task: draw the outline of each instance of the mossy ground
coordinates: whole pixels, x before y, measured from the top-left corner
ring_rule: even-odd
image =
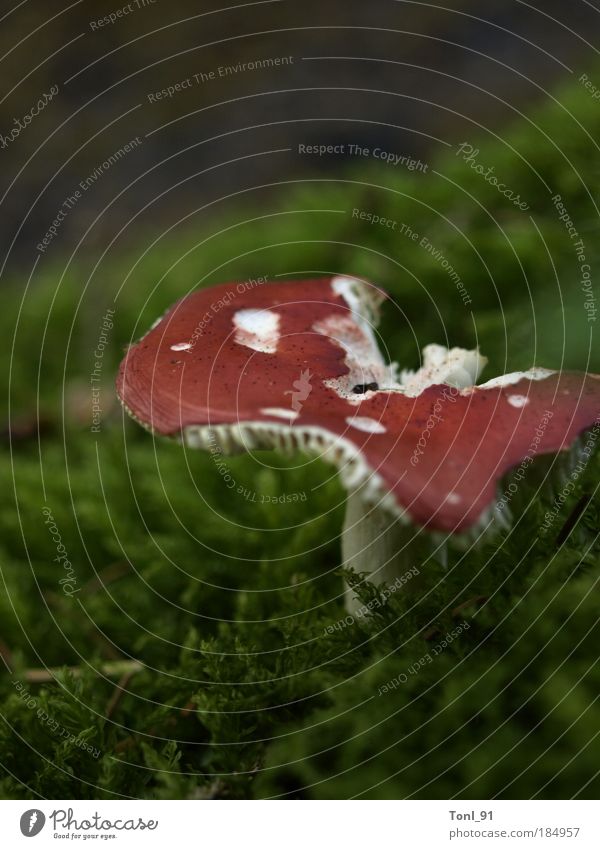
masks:
[[[344,614],[338,543],[345,493],[327,466],[270,456],[230,458],[227,466],[241,493],[231,494],[210,456],[154,439],[123,417],[114,402],[113,379],[122,352],[169,304],[196,286],[259,275],[351,273],[368,277],[391,292],[402,313],[388,308],[380,329],[391,356],[409,368],[417,365],[419,348],[431,341],[481,348],[490,360],[486,376],[536,365],[600,371],[600,351],[594,341],[572,242],[550,199],[558,192],[578,226],[592,269],[599,267],[598,214],[600,110],[579,85],[505,134],[507,141],[479,139],[479,157],[531,206],[523,213],[451,151],[422,174],[408,174],[380,163],[337,180],[315,180],[290,188],[286,201],[273,194],[272,207],[216,217],[212,233],[174,232],[140,255],[112,256],[91,273],[84,261],[53,269],[43,263],[23,300],[23,279],[4,292],[0,329],[9,370],[2,378],[15,438],[2,440],[0,647],[8,668],[0,677],[0,796],[173,798],[294,796],[305,797],[597,797],[600,792],[596,737],[600,724],[598,651],[599,457],[593,457],[548,533],[539,529],[561,483],[556,469],[540,488],[541,473],[528,473],[512,503],[513,528],[466,551],[450,546],[447,561],[424,546],[419,586],[395,595],[372,619],[327,633]],[[408,224],[453,264],[472,302],[467,306],[440,262],[419,244],[390,229],[362,223],[350,215],[355,206]],[[105,309],[116,310],[102,364],[101,433],[90,432],[90,374]],[[78,592],[66,596],[44,508],[50,510],[71,564]],[[121,682],[127,691],[114,700],[119,676],[97,674],[104,663],[137,658],[146,668]],[[578,501],[585,494],[593,496],[580,521],[561,545],[556,536]],[[54,683],[26,683],[27,669],[63,668]],[[304,492],[306,499],[275,505],[262,498]],[[441,638],[461,627],[461,634],[428,662]],[[407,681],[378,695],[385,684],[404,675]]]

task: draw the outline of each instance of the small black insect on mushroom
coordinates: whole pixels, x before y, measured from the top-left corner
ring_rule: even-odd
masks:
[[[368,391],[376,391],[379,389],[379,385],[376,381],[364,384],[358,384],[354,386],[352,390],[354,394],[364,394]]]

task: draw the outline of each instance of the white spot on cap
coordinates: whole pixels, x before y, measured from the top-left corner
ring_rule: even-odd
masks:
[[[189,350],[192,346],[190,342],[180,342],[182,343],[177,343],[170,346],[171,351],[180,351]]]
[[[287,420],[294,420],[298,418],[299,413],[293,410],[282,408],[274,407],[272,408],[262,408],[260,411],[262,415],[278,417]]]
[[[346,420],[347,424],[361,431],[369,433],[376,433],[380,434],[386,432],[386,428],[381,422],[369,417],[356,417],[347,417]]]
[[[258,352],[272,354],[276,352],[280,336],[279,329],[280,315],[267,309],[244,309],[236,312],[233,317],[233,323],[236,329],[234,340],[235,342]]]
[[[446,496],[446,500],[449,504],[453,504],[455,505],[460,504],[462,500],[460,496],[453,492],[451,492]]]
[[[514,395],[509,395],[507,399],[509,404],[517,408],[521,408],[529,403],[529,399],[525,395],[512,394]]]

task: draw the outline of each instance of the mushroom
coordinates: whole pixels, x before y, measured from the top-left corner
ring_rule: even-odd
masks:
[[[192,448],[219,449],[225,453],[262,449],[303,450],[336,464],[348,495],[342,538],[342,563],[379,584],[409,569],[408,541],[422,528],[447,534],[463,533],[493,519],[496,488],[501,477],[529,456],[568,449],[582,431],[600,422],[600,380],[597,375],[532,368],[474,385],[486,360],[477,352],[431,344],[424,349],[422,366],[417,372],[401,371],[383,359],[373,334],[385,293],[360,278],[338,277],[264,284],[230,283],[195,292],[176,303],[125,356],[118,373],[117,392],[127,412],[152,433],[177,438]],[[356,602],[348,595],[350,610]]]

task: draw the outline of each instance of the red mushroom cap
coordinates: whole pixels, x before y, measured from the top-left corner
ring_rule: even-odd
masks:
[[[317,452],[337,465],[347,488],[363,487],[369,500],[432,530],[463,531],[475,524],[494,501],[498,481],[510,468],[535,455],[567,449],[584,429],[600,425],[600,378],[595,375],[537,369],[496,378],[480,386],[449,386],[440,369],[423,369],[403,384],[397,381],[394,367],[385,364],[376,344],[373,330],[384,293],[365,281],[336,277],[250,286],[233,283],[195,292],[174,305],[140,342],[130,348],[120,366],[116,391],[129,414],[154,433],[181,437],[192,447],[210,447],[216,441],[224,451],[288,447]],[[476,352],[461,352],[467,356],[474,381],[481,359]]]

